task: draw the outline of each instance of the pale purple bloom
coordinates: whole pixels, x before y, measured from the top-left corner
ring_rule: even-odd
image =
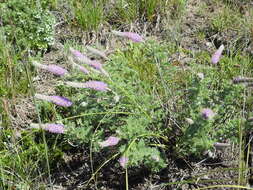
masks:
[[[65,126],[61,124],[53,124],[55,123],[48,124],[38,124],[32,123],[31,126],[31,128],[39,129],[40,128],[44,130],[48,131],[52,133],[63,134],[65,130],[64,131]]]
[[[101,147],[104,147],[113,146],[117,145],[120,140],[120,138],[115,137],[111,136],[106,140],[104,141],[99,143]]]
[[[72,82],[66,82],[67,85],[78,88],[88,88],[93,89],[99,91],[107,91],[109,89],[106,83],[105,83],[101,81],[89,81],[84,83]]]
[[[105,53],[101,51],[90,46],[86,46],[87,49],[94,54],[98,55],[103,58],[106,59],[108,59]]]
[[[69,72],[65,69],[59,66],[51,64],[52,65],[47,65],[41,64],[35,61],[33,61],[32,64],[37,67],[48,71],[56,75],[61,76],[62,76],[68,73]]]
[[[124,32],[116,31],[112,31],[113,34],[124,37],[128,38],[134,42],[144,42],[144,40],[139,34],[131,32]]]
[[[218,49],[212,56],[211,61],[213,64],[217,64],[219,61],[221,57],[222,53],[224,49],[224,45],[221,45]]]
[[[72,105],[72,102],[68,99],[64,97],[58,96],[50,96],[39,94],[35,94],[35,98],[37,98],[43,100],[48,101],[60,106],[67,107],[68,107]]]
[[[203,118],[207,120],[212,119],[215,115],[215,114],[211,109],[207,108],[203,108],[201,111],[201,114]]]
[[[127,158],[129,157],[122,156],[121,158],[120,156],[119,162],[121,167],[125,168],[127,164],[129,159]]]

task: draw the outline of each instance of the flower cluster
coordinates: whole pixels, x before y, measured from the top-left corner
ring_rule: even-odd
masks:
[[[104,69],[102,64],[97,60],[93,60],[84,54],[79,51],[69,47],[69,52],[68,59],[71,64],[73,68],[76,68],[83,73],[87,75],[91,72],[95,72],[100,73],[106,76],[110,76]],[[101,81],[94,80],[90,80],[85,82],[65,81],[66,86],[77,88],[86,88],[98,91],[104,92],[110,90],[105,82]],[[72,101],[68,98],[55,95],[46,95],[37,93],[33,96],[40,100],[50,102],[58,106],[69,107],[73,105]],[[64,68],[57,65],[47,65],[43,64],[33,61],[32,64],[36,67],[40,69],[45,70],[55,75],[63,77],[64,76],[72,74]],[[47,131],[52,133],[63,134],[65,131],[65,126],[61,124],[52,123],[48,124],[31,124],[31,128],[39,128]],[[130,39],[134,42],[144,42],[144,39],[139,35],[135,33],[129,32],[125,32],[113,31],[113,34]],[[101,148],[107,147],[114,146],[118,144],[120,140],[120,138],[114,136],[110,136],[104,141],[98,143]],[[96,55],[99,56],[105,60],[109,60],[105,53],[92,47],[87,46],[87,50]],[[125,156],[121,156],[119,160],[120,165],[124,168],[126,167],[128,162],[129,158]]]

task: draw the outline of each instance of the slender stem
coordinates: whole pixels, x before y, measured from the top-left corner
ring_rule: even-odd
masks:
[[[36,101],[34,96],[35,94],[35,89],[31,80],[31,75],[30,77],[29,72],[26,64],[24,62],[24,66],[26,71],[27,78],[30,86],[31,87],[32,99],[34,103],[36,112],[38,119],[40,127],[41,127],[42,124],[40,115],[38,105],[37,107]],[[45,153],[47,169],[48,170],[49,182],[51,186],[52,183],[50,169],[49,159],[48,154],[48,149],[45,133],[44,129],[43,131],[42,129],[43,141],[45,149]]]

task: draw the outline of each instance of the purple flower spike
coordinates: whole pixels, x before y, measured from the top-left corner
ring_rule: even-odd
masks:
[[[107,84],[101,81],[89,81],[84,83],[74,82],[66,82],[66,85],[77,88],[88,88],[100,91],[106,91],[110,89],[107,86]]]
[[[45,69],[52,73],[59,76],[62,76],[68,73],[69,72],[65,69],[59,66],[55,65],[48,65],[47,69]]]
[[[58,96],[50,96],[39,94],[35,94],[35,98],[43,100],[54,103],[54,104],[65,107],[68,107],[72,105],[72,102],[68,99],[64,97]]]
[[[63,134],[64,132],[64,125],[60,124],[46,124],[42,125],[42,127],[43,129],[52,133]]]
[[[208,120],[212,119],[215,115],[215,114],[211,109],[207,108],[203,108],[201,111],[201,114],[204,119]]]
[[[64,131],[65,126],[61,124],[40,124],[42,125],[38,124],[32,123],[30,127],[36,129],[40,129],[40,128],[44,130],[48,131],[52,133],[63,134],[65,130]]]
[[[61,106],[66,107],[70,107],[72,104],[72,102],[68,99],[64,97],[58,96],[50,96],[51,101],[55,104]]]
[[[85,82],[84,85],[86,88],[90,88],[98,91],[107,91],[108,89],[107,84],[101,81],[87,81],[89,82]]]
[[[105,147],[117,145],[120,139],[120,138],[115,137],[111,136],[106,140],[104,141],[99,143],[101,147]]]
[[[51,64],[52,65],[44,65],[39,63],[35,61],[33,61],[32,64],[37,67],[41,69],[47,70],[48,71],[56,75],[61,76],[62,76],[68,73],[69,72],[65,69],[59,66]]]
[[[129,157],[122,156],[121,158],[120,156],[119,162],[121,167],[125,168],[127,164],[129,159],[127,158]]]
[[[212,55],[211,61],[213,64],[217,64],[219,61],[221,57],[222,53],[224,49],[224,45],[221,45],[217,51]]]
[[[144,42],[144,40],[139,34],[131,32],[124,32],[116,31],[112,31],[112,33],[119,36],[126,37],[133,41],[134,42],[138,42],[136,43],[140,42]]]

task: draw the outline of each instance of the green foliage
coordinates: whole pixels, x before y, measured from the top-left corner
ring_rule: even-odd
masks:
[[[11,46],[11,45],[6,39],[5,35],[0,31],[0,97],[7,96],[7,97],[11,97],[17,94],[23,94],[27,92],[28,84],[28,82],[24,75],[22,75],[22,72],[24,72],[24,68],[23,70],[22,65],[18,60],[20,59],[20,55],[19,54],[15,54],[15,52]]]
[[[76,20],[80,27],[84,29],[85,30],[94,30],[98,29],[99,25],[104,21],[104,12],[103,8],[105,0],[91,1],[93,0],[71,0],[72,6],[73,6],[73,10]]]
[[[253,23],[249,22],[248,21],[248,17],[241,14],[237,7],[233,7],[232,5],[228,6],[230,5],[225,6],[221,4],[219,9],[216,10],[216,14],[213,15],[211,19],[211,28],[214,32],[218,32],[235,31],[239,34],[241,34],[241,35],[245,33],[245,30],[249,30],[248,27]]]
[[[38,1],[28,0],[21,1],[17,0],[8,1],[0,4],[0,10],[2,14],[2,24],[3,24],[2,28],[4,32],[7,36],[8,40],[15,44],[16,51],[28,50],[26,49],[39,50],[45,50],[53,44],[54,40],[54,29],[55,19],[53,15],[46,9],[41,6]],[[42,1],[42,5],[45,6],[47,5],[47,1]]]
[[[112,2],[108,0],[100,0],[96,1],[88,0],[70,0],[73,10],[74,18],[75,16],[74,22],[79,25],[82,29],[90,31],[91,30],[97,30],[100,24],[107,22],[112,23],[118,25],[124,24],[126,22],[130,23],[135,21],[139,19],[140,20],[144,19],[145,20],[152,22],[157,18],[158,14],[164,14],[165,10],[164,11],[165,2],[160,0],[142,0],[138,1],[134,0],[130,0],[126,1],[124,0]]]
[[[6,130],[1,129],[0,136],[0,177],[0,186],[16,187],[17,188],[21,186],[24,187],[26,186],[32,189],[36,188],[32,182],[39,176],[45,175],[46,167],[45,169],[46,164],[45,147],[42,141],[43,140],[38,138],[36,133],[23,132],[21,138],[17,137],[15,131],[10,129]],[[55,142],[54,140],[51,144],[49,140],[50,150],[51,150],[49,156],[50,163],[53,167],[57,162],[58,164],[62,156],[62,152],[59,148],[52,146]]]
[[[236,56],[235,58],[229,58],[225,57],[221,62],[219,67],[206,67],[203,71],[204,75],[204,79],[200,79],[195,73],[187,84],[187,96],[185,97],[183,103],[180,99],[180,103],[183,109],[178,116],[178,120],[182,120],[182,132],[183,136],[179,138],[179,147],[178,151],[184,154],[192,154],[200,156],[204,151],[212,148],[214,142],[218,142],[229,139],[234,142],[238,143],[238,133],[241,120],[241,113],[243,102],[242,94],[244,90],[243,86],[232,84],[231,79],[236,76],[240,75],[240,68],[236,67],[236,64],[240,58],[240,56]],[[210,120],[207,120],[202,117],[200,112],[202,108],[211,108],[216,114],[214,118]],[[251,67],[251,62],[247,59],[241,60],[241,66],[248,71]],[[186,118],[191,118],[194,123],[190,124],[183,120]]]

